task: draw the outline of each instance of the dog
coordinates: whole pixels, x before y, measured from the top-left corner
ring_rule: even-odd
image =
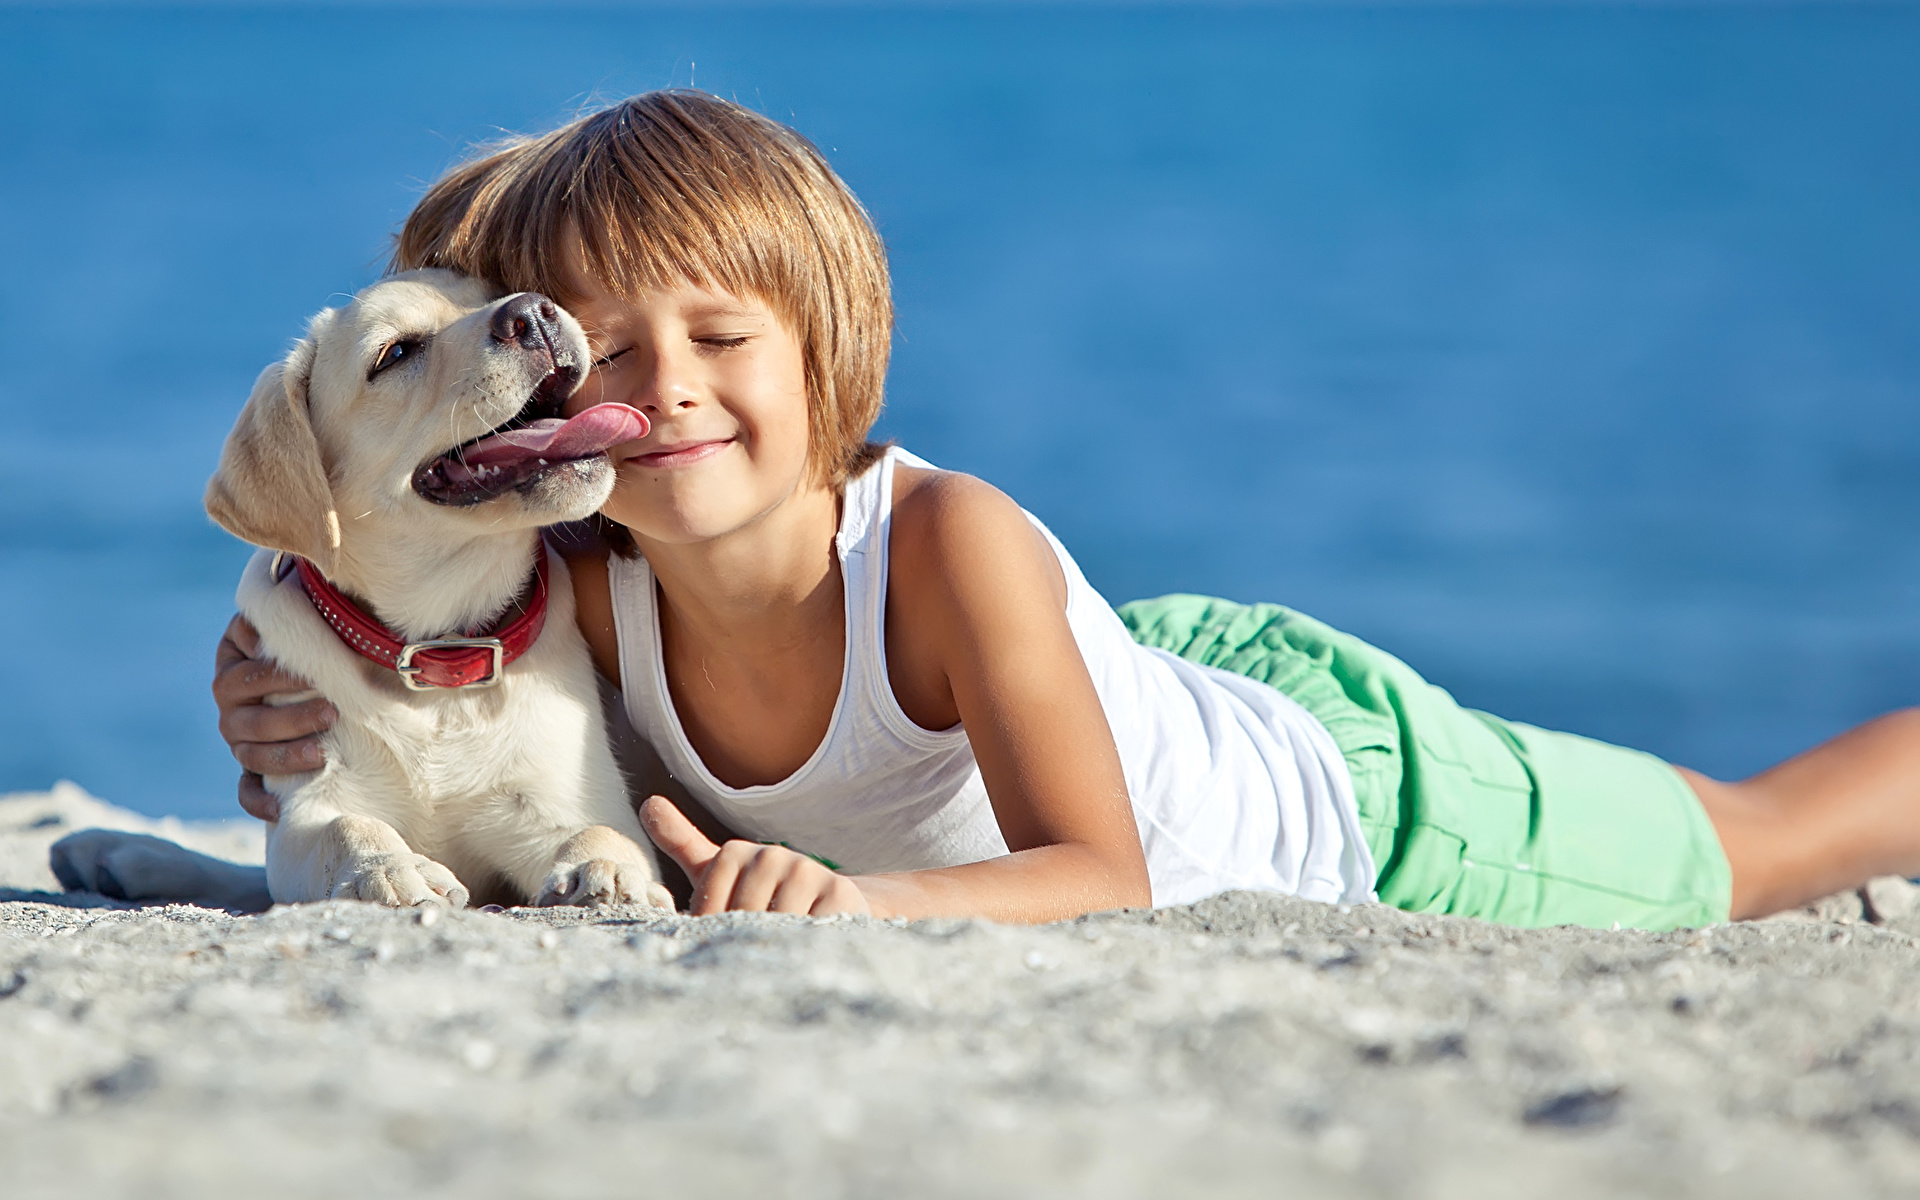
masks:
[[[646,417],[625,405],[598,405],[563,420],[560,408],[583,383],[591,356],[578,322],[544,295],[501,291],[450,271],[395,274],[316,316],[289,356],[262,372],[227,441],[204,501],[213,521],[259,548],[238,585],[237,606],[259,631],[266,656],[315,687],[280,704],[322,694],[339,710],[320,771],[265,779],[281,810],[267,837],[265,888],[275,903],[351,898],[399,907],[485,903],[673,905],[610,748],[589,650],[577,629],[566,563],[542,543],[541,527],[582,519],[605,503],[615,480],[606,450],[647,432]],[[151,848],[82,839],[54,855],[63,883],[118,886],[150,895],[169,886]],[[240,882],[221,880],[224,898],[245,892]]]

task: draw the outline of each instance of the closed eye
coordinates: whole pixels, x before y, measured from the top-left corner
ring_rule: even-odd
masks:
[[[368,374],[369,381],[388,369],[406,362],[412,361],[424,353],[426,346],[426,339],[422,337],[409,337],[396,340],[384,348],[376,358]]]
[[[609,365],[616,360],[630,353],[633,348],[629,347],[594,360],[592,365],[595,370]]]

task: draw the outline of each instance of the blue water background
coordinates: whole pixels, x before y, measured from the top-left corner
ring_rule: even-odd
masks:
[[[1920,693],[1920,10],[1912,6],[826,7],[640,9],[0,9],[0,454],[1,788],[41,788],[62,777],[149,814],[229,815],[234,769],[215,733],[208,667],[245,551],[203,518],[199,492],[250,382],[318,306],[376,277],[388,236],[421,188],[477,137],[550,126],[593,98],[694,81],[793,123],[821,145],[867,203],[891,247],[901,316],[884,434],[999,485],[1048,521],[1112,600],[1182,589],[1286,602],[1391,649],[1471,704],[1738,776]]]

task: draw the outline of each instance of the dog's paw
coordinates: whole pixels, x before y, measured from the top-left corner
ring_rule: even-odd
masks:
[[[442,906],[464,909],[469,899],[469,891],[448,868],[425,856],[412,853],[389,852],[371,855],[352,864],[331,890],[328,899],[355,899],[393,907]]]
[[[557,863],[548,876],[535,903],[539,906],[596,906],[614,904],[644,904],[672,910],[674,906],[670,895],[644,864],[601,858],[577,863]]]

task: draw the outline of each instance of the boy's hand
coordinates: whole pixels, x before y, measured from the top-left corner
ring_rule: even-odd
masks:
[[[872,913],[869,901],[854,880],[788,848],[735,839],[718,846],[705,836],[667,798],[655,795],[643,804],[640,817],[652,840],[681,866],[694,886],[689,915],[708,915],[725,911],[777,912],[821,916],[837,913]]]
[[[317,735],[332,726],[338,713],[329,702],[319,698],[277,708],[262,703],[266,695],[297,693],[311,687],[306,681],[279,671],[260,657],[259,635],[244,617],[234,616],[218,648],[212,690],[220,714],[219,731],[243,769],[239,789],[240,806],[251,815],[264,820],[278,819],[278,800],[264,790],[262,774],[294,774],[318,769],[325,763]]]

